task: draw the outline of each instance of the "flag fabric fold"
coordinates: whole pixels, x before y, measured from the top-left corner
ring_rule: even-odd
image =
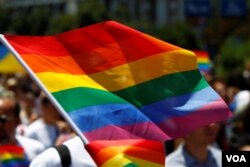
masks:
[[[136,139],[138,140],[113,140],[109,141],[107,140],[93,141],[86,145],[86,148],[98,166],[99,167],[155,167],[164,167],[165,159],[164,148],[161,142],[146,140],[142,140]]]
[[[165,42],[114,21],[109,21],[51,36],[20,36],[6,35],[2,36],[2,41],[6,40],[16,53],[16,55],[34,78],[42,84],[42,88],[51,95],[53,101],[60,106],[69,118],[89,141],[98,140],[132,139],[143,138],[162,141],[182,136],[194,129],[212,122],[220,121],[229,117],[230,111],[225,103],[200,74],[197,64],[197,59],[194,53],[174,45]]]

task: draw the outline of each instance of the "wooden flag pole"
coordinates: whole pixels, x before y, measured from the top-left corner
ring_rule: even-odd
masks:
[[[43,90],[47,96],[57,109],[65,119],[71,126],[76,133],[81,139],[83,141],[84,145],[88,144],[89,142],[87,139],[80,130],[71,119],[67,114],[65,110],[62,107],[52,95],[48,90],[41,82],[39,79],[21,57],[17,51],[13,48],[5,38],[4,35],[0,34],[0,40],[9,50],[9,51],[13,53],[13,54],[20,63],[24,68],[30,75],[33,80],[37,83],[41,90]]]

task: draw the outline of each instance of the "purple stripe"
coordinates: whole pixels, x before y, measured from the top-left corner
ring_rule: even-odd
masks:
[[[171,138],[154,124],[151,122],[148,122],[144,123],[139,123],[134,125],[118,126],[112,125],[103,127],[95,130],[91,132],[84,133],[84,134],[88,139],[89,141],[98,140],[109,140],[128,139],[132,139],[145,138],[150,140],[154,140],[163,141],[171,139]]]
[[[225,118],[229,118],[231,115],[231,113],[229,109],[225,103],[221,98],[220,100],[214,101],[192,113],[184,116],[169,118],[171,119],[167,119],[158,126],[172,138],[182,137],[184,133],[185,134],[190,133],[191,131],[207,124],[224,120]]]

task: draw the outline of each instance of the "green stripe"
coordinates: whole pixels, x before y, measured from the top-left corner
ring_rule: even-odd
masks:
[[[63,107],[67,112],[86,107],[91,106],[103,104],[127,103],[131,103],[139,108],[145,105],[153,103],[165,99],[176,96],[195,92],[203,89],[209,86],[205,79],[200,74],[199,69],[190,71],[172,74],[168,75],[149,81],[145,82],[141,84],[130,87],[120,91],[114,92],[113,93],[97,89],[79,87],[65,90],[53,93],[53,95]]]
[[[200,74],[199,70],[193,70],[191,71],[177,73],[164,76],[129,88],[115,92],[112,92],[115,94],[121,97],[125,100],[133,104],[139,108],[145,105],[149,104],[166,99],[172,97],[195,92],[203,89],[209,86],[205,79]]]
[[[133,163],[130,163],[124,166],[125,167],[139,167],[139,166]]]
[[[12,159],[8,159],[2,160],[2,163],[6,163],[15,162],[20,162],[25,161],[23,162],[27,161],[23,158],[10,158]]]
[[[76,87],[78,88],[74,88],[61,91],[55,93],[51,93],[62,106],[65,110],[65,111],[69,112],[74,110],[90,106],[92,106],[100,104],[121,103],[128,103],[110,92],[105,91],[97,89],[88,88],[80,87]]]

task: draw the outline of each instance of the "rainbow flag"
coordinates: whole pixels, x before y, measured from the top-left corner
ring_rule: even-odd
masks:
[[[208,70],[210,70],[212,66],[210,58],[208,52],[203,50],[193,50],[194,54],[195,53],[197,57],[198,68],[201,72],[205,73],[210,71]]]
[[[104,140],[106,141],[93,141],[86,145],[86,148],[96,163],[98,167],[164,167],[165,159],[163,144],[159,142],[146,140],[114,140],[110,141]]]
[[[29,164],[28,160],[26,160],[23,148],[19,146],[11,145],[3,145],[1,146],[0,147],[0,167],[28,167],[29,165]]]
[[[10,53],[7,48],[0,44],[0,73],[5,74],[9,74],[18,72],[20,73],[24,73],[25,71],[24,69],[16,59],[13,54]]]
[[[35,80],[46,93],[52,101],[71,124],[79,135],[83,134],[89,141],[102,140],[143,138],[162,141],[182,136],[194,129],[212,122],[219,121],[228,118],[230,114],[228,107],[222,99],[209,85],[200,73],[197,67],[197,60],[194,53],[170,44],[113,21],[108,21],[52,36],[22,36],[2,35],[1,39],[12,51]]]

